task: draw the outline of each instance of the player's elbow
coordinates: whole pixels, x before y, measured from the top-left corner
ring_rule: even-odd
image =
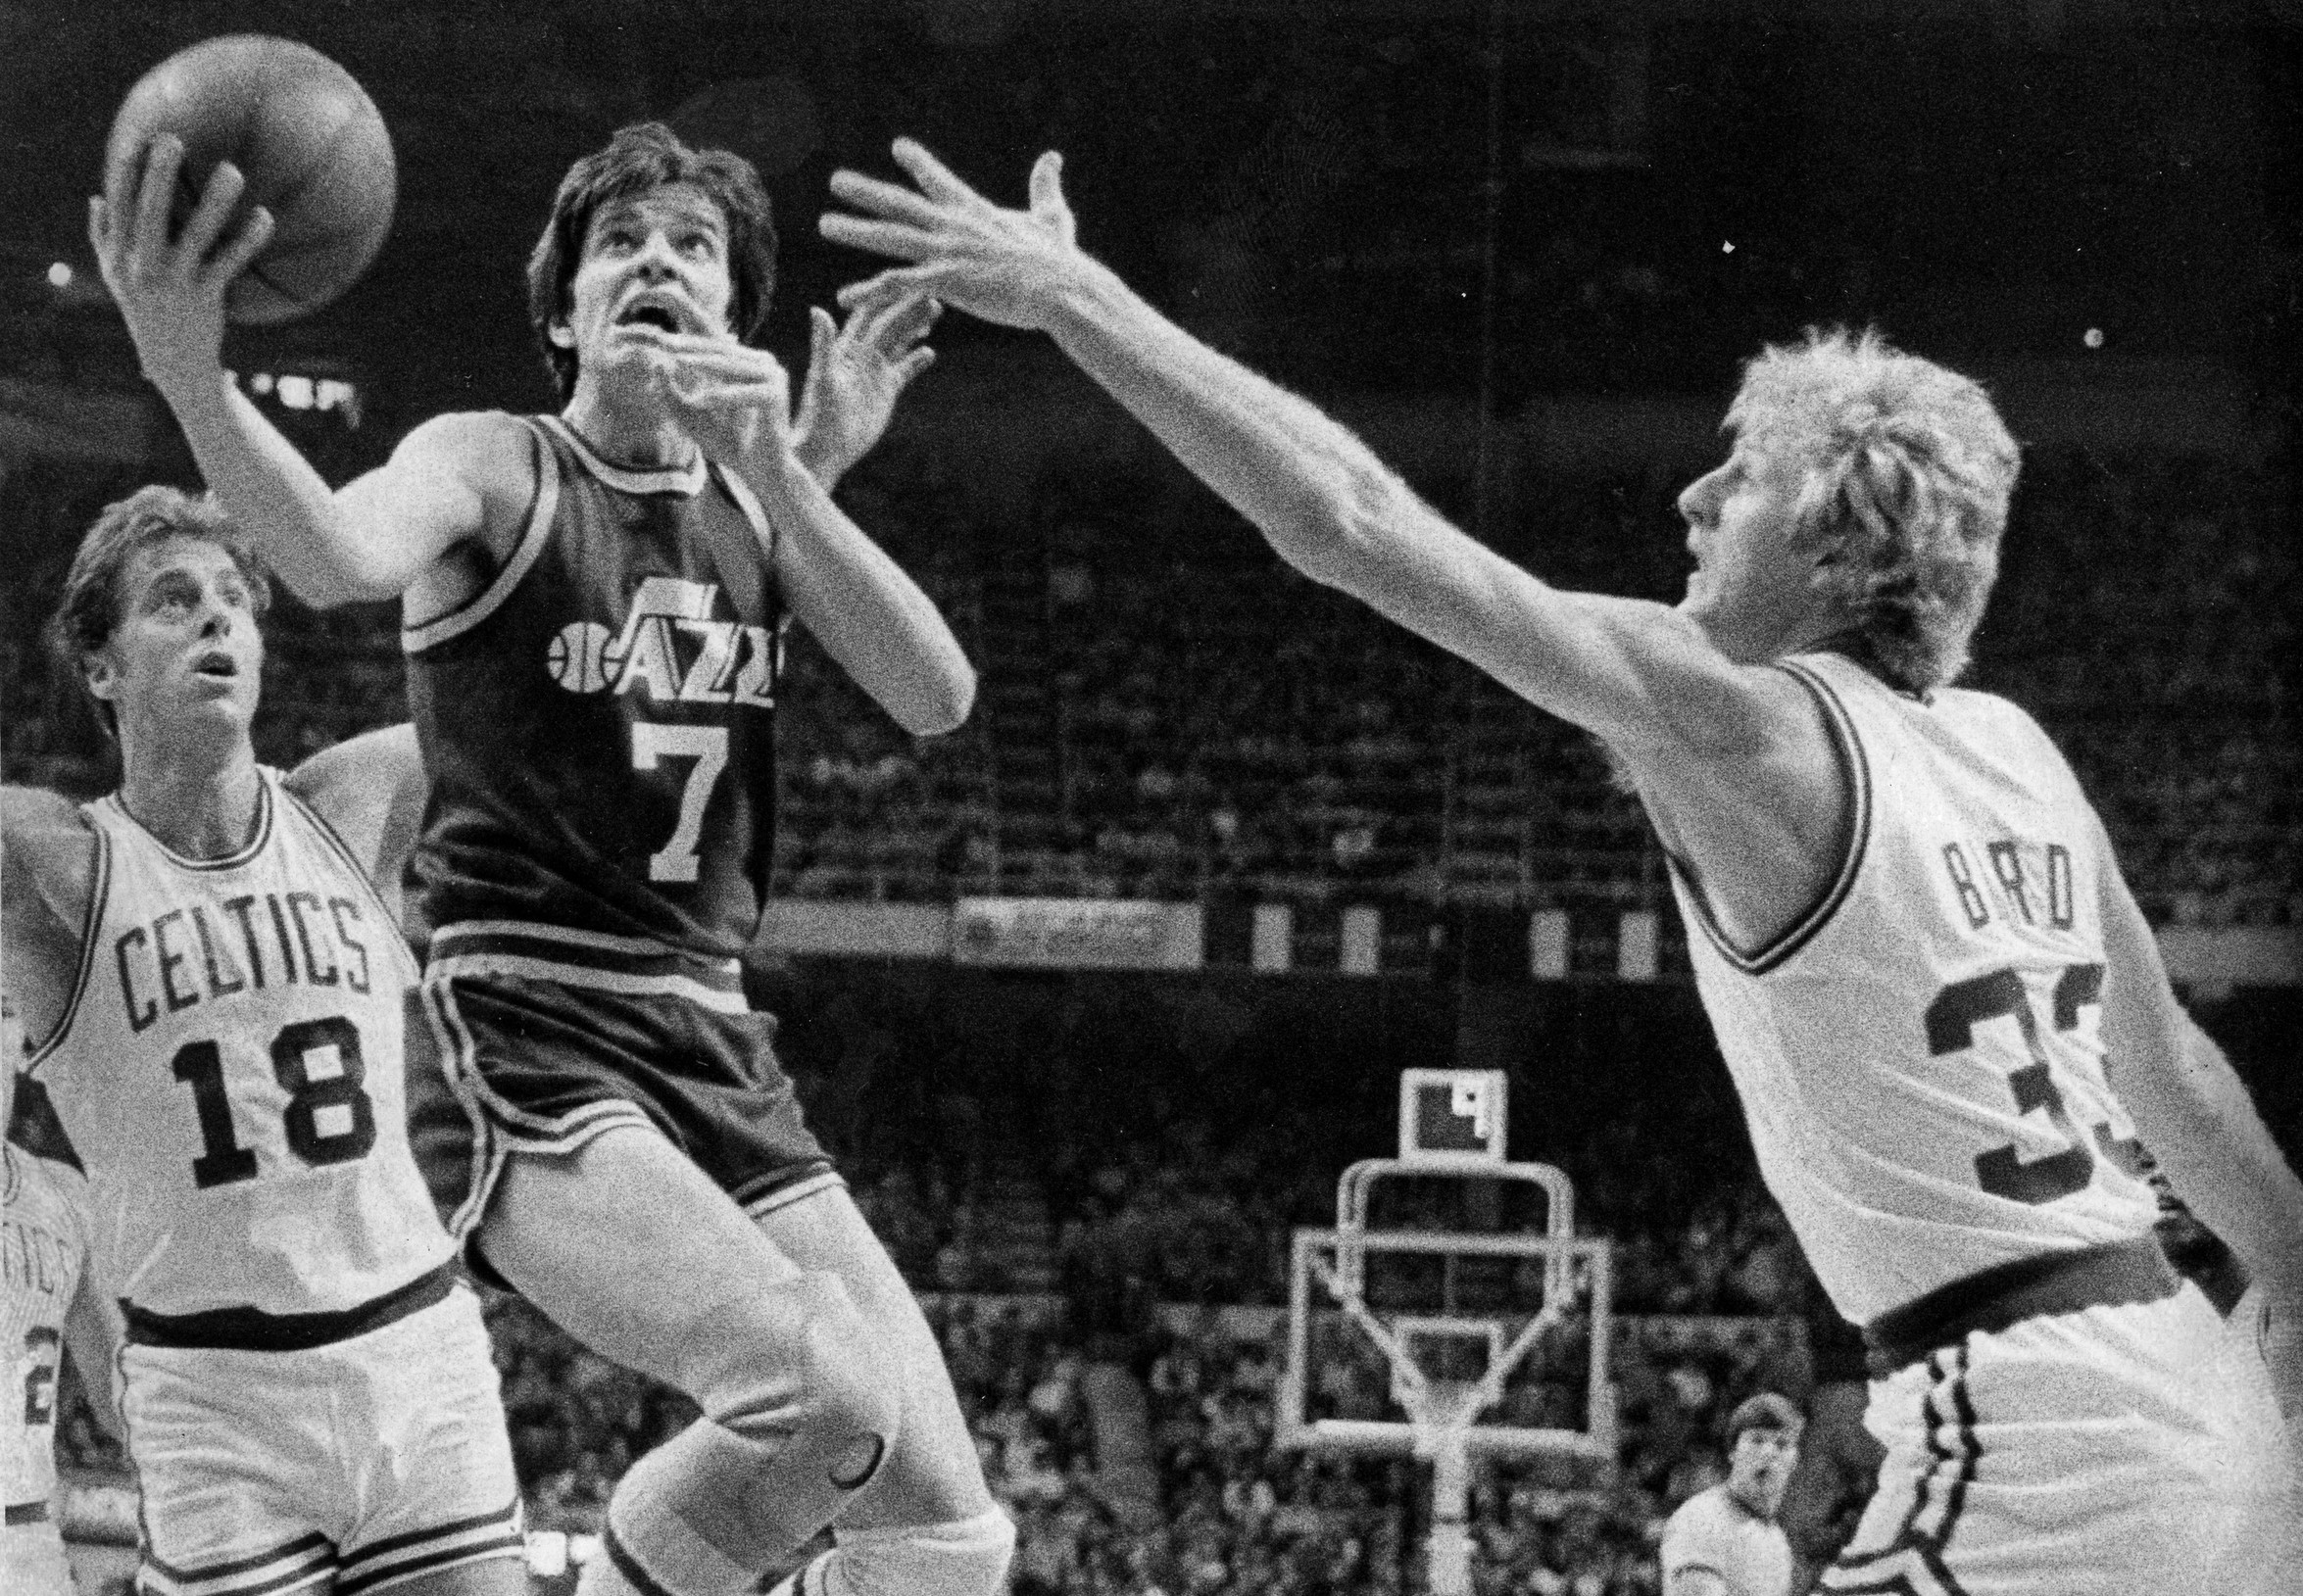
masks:
[[[900,725],[915,738],[947,735],[962,725],[972,710],[977,689],[977,676],[972,666],[962,657],[937,672],[901,705],[891,707]]]
[[[1402,530],[1418,504],[1411,490],[1386,469],[1339,463],[1333,470],[1314,473],[1264,529],[1276,551],[1301,573],[1323,584],[1360,595],[1379,583],[1397,561]]]

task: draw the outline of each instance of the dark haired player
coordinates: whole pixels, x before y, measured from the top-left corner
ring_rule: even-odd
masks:
[[[1727,1481],[1694,1494],[1675,1510],[1665,1524],[1660,1551],[1663,1596],[1789,1596],[1794,1567],[1791,1549],[1777,1515],[1796,1461],[1803,1422],[1795,1406],[1779,1394],[1763,1391],[1740,1403],[1728,1420],[1729,1475]]]
[[[691,1394],[705,1417],[625,1475],[582,1590],[735,1596],[839,1518],[840,1545],[807,1579],[890,1596],[990,1596],[1003,1578],[1014,1531],[990,1499],[932,1332],[802,1119],[770,1045],[773,1020],[746,1008],[735,964],[759,918],[771,857],[774,702],[782,627],[795,616],[906,730],[925,736],[956,727],[972,702],[973,672],[931,601],[831,503],[822,485],[875,441],[899,390],[926,362],[927,302],[906,300],[832,332],[820,311],[808,392],[795,420],[779,363],[751,346],[770,300],[774,242],[765,196],[749,165],[648,124],[625,129],[567,172],[529,268],[531,320],[564,403],[558,416],[450,413],[416,427],[382,467],[333,493],[222,375],[220,262],[246,256],[197,220],[172,244],[165,220],[180,151],[158,140],[141,169],[115,172],[91,227],[148,373],[175,412],[207,476],[294,589],[317,604],[400,596],[414,714],[432,787],[415,869],[431,943],[424,991],[452,1083],[473,1120],[479,1170],[458,1222],[490,1267],[591,1347]],[[220,169],[200,216],[223,215],[237,178]]]
[[[76,552],[50,634],[120,747],[119,790],[85,806],[24,787],[0,790],[6,847],[0,900],[7,990],[30,1047],[10,1137],[81,1174],[98,1328],[120,1304],[120,1356],[79,1364],[92,1385],[116,1367],[127,1448],[138,1475],[143,1540],[138,1588],[152,1596],[260,1596],[300,1591],[506,1596],[524,1584],[520,1506],[487,1333],[413,1158],[406,1129],[402,1044],[417,972],[377,881],[407,822],[391,805],[394,732],[353,740],[285,774],[258,765],[249,739],[261,675],[267,581],[216,505],[153,486],[106,508]],[[38,1366],[7,1392],[28,1414],[43,1407]]]

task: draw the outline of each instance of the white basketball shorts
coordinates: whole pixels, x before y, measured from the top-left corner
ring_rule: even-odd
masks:
[[[137,1585],[148,1596],[282,1596],[313,1589],[359,1596],[460,1564],[524,1555],[520,1503],[489,1342],[474,1295],[461,1285],[430,1306],[352,1338],[289,1352],[129,1344],[121,1353],[128,1448],[139,1477],[146,1543]]]
[[[2222,1320],[2199,1290],[2188,1284],[2165,1299],[2032,1318],[1998,1331],[1976,1331],[1872,1383],[1865,1424],[1886,1448],[1878,1486],[1854,1536],[1818,1587],[1831,1593],[1896,1592],[1906,1596],[2114,1596],[2189,1591],[2231,1544],[2258,1462],[2246,1456],[2244,1426],[2221,1371]]]
[[[63,1542],[53,1518],[54,1507],[50,1506],[50,1516],[0,1526],[0,1591],[9,1596],[74,1596],[74,1588]]]

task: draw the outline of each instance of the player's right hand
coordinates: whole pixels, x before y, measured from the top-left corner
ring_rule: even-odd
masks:
[[[220,365],[226,290],[270,239],[274,221],[269,210],[255,206],[237,227],[228,227],[246,179],[230,162],[219,163],[181,230],[171,237],[171,208],[185,151],[179,138],[163,132],[107,169],[104,194],[90,200],[89,236],[103,278],[122,313],[145,373],[170,398],[191,385],[213,384]]]
[[[831,241],[914,263],[840,290],[839,301],[852,313],[868,314],[906,296],[926,296],[1001,325],[1045,331],[1064,307],[1066,294],[1100,268],[1076,247],[1074,218],[1060,189],[1061,156],[1043,153],[1031,169],[1028,210],[1000,209],[976,193],[918,143],[901,138],[893,146],[894,157],[918,185],[916,191],[843,169],[829,182],[834,196],[864,214],[825,213],[818,221],[821,234]]]

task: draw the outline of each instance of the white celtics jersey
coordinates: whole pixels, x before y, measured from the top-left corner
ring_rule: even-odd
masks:
[[[1839,1313],[1860,1324],[1977,1270],[2045,1252],[2148,1235],[2157,1213],[2130,1118],[2107,1086],[2098,1032],[2105,964],[2096,893],[2106,850],[2098,822],[2058,751],[2022,710],[1989,695],[1951,689],[1921,701],[1896,693],[1851,660],[1818,653],[1786,663],[1820,701],[1849,773],[1856,806],[1848,857],[1816,908],[1764,948],[1739,952],[1720,934],[1683,872],[1674,874],[1701,994],[1743,1103],[1763,1173]]]
[[[13,1596],[20,1588],[49,1596],[49,1573],[59,1561],[59,1524],[54,1447],[64,1323],[82,1280],[88,1237],[78,1175],[0,1141],[0,1588]],[[101,1380],[106,1372],[93,1371],[86,1378]]]
[[[228,857],[192,861],[170,852],[112,797],[85,807],[97,839],[94,900],[75,991],[57,1034],[38,1045],[29,1063],[90,1180],[95,1266],[109,1292],[151,1314],[177,1315],[244,1307],[274,1315],[339,1312],[396,1288],[441,1263],[452,1251],[411,1155],[404,1117],[403,998],[417,975],[412,954],[362,870],[328,829],[265,769],[255,840]]]

